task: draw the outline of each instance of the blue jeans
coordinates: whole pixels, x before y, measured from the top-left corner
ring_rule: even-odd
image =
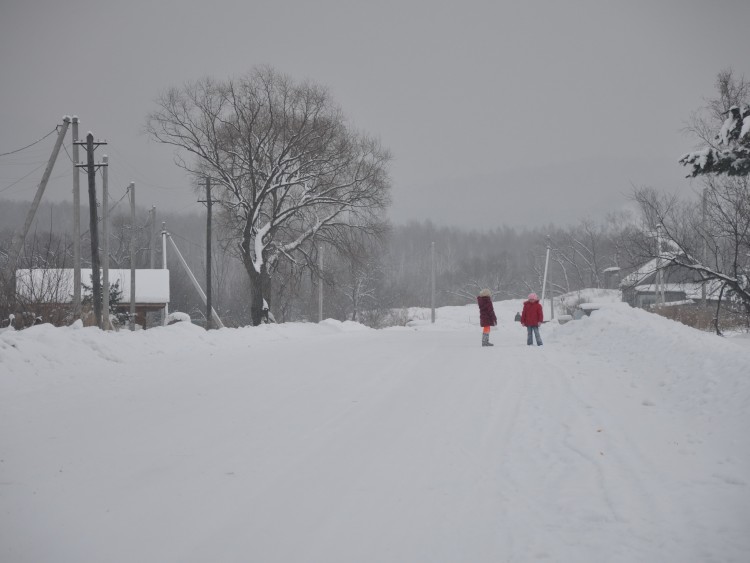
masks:
[[[540,346],[543,344],[540,335],[538,326],[527,326],[527,345],[533,345],[532,335],[534,335],[536,339],[537,345]]]

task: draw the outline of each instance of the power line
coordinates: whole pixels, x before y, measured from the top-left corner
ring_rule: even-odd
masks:
[[[0,193],[3,193],[11,188],[32,174],[37,171],[45,165],[44,161],[43,163],[33,170],[9,185],[4,188],[0,189]]]
[[[15,150],[3,153],[0,153],[0,157],[9,155],[14,154],[20,152],[37,144],[51,135],[58,131],[57,125],[54,129],[47,134],[39,139],[35,141],[30,144]]]

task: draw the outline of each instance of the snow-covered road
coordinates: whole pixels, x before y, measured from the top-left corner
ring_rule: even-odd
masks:
[[[745,561],[750,548],[749,448],[746,433],[750,400],[743,367],[750,366],[750,346],[712,337],[639,311],[617,311],[566,325],[544,325],[544,347],[527,347],[521,327],[511,321],[517,302],[495,304],[502,323],[492,334],[493,348],[481,348],[474,308],[445,308],[437,325],[375,331],[348,324],[298,325],[204,332],[194,327],[177,326],[134,334],[103,335],[97,331],[41,327],[0,337],[0,451],[0,560],[11,562],[432,562],[665,562]]]

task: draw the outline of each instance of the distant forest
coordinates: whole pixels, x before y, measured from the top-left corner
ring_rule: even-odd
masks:
[[[618,278],[605,276],[605,271],[617,267],[625,275],[645,259],[636,250],[637,231],[631,219],[623,215],[611,215],[598,222],[587,219],[572,227],[549,226],[519,230],[501,225],[487,232],[439,226],[427,221],[391,226],[377,243],[358,244],[356,240],[349,246],[323,247],[323,270],[282,265],[272,274],[273,298],[269,308],[277,322],[318,320],[319,283],[323,283],[323,317],[356,320],[375,327],[398,322],[393,316],[409,307],[430,307],[434,244],[435,306],[472,304],[481,288],[490,288],[496,300],[525,297],[529,292],[541,292],[548,245],[550,249],[547,292],[558,295],[582,288],[616,285]],[[162,263],[160,236],[162,221],[202,286],[206,278],[206,213],[177,214],[156,212],[157,238],[151,242],[148,209],[136,208],[136,228],[132,230],[127,202],[112,210],[110,233],[110,268],[130,268],[130,236],[137,237],[136,268],[149,268],[152,248],[157,269]],[[68,203],[42,203],[17,267],[72,267],[72,205]],[[221,229],[216,226],[213,247],[213,304],[227,326],[242,326],[250,322],[248,277],[229,240],[224,239]],[[205,323],[205,307],[174,254],[168,249],[171,289],[170,311],[186,312],[199,324]],[[13,233],[20,231],[30,203],[0,200],[0,262],[6,261]],[[90,241],[88,237],[88,208],[81,209],[83,267],[90,267]]]

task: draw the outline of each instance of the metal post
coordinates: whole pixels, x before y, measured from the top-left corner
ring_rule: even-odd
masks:
[[[132,181],[129,185],[131,212],[131,227],[130,250],[130,270],[131,274],[130,279],[130,330],[135,331],[136,301],[136,281],[135,258],[135,238],[136,234],[135,211],[135,185]]]
[[[323,322],[323,278],[322,274],[323,270],[323,250],[322,245],[319,249],[318,257],[319,259],[319,291],[318,316],[319,322]]]
[[[434,240],[431,244],[431,323],[435,323],[436,314],[435,313],[435,278],[436,274],[435,255],[435,244]]]
[[[79,118],[73,115],[72,122],[72,158],[74,162],[73,173],[73,210],[74,214],[73,223],[73,266],[74,270],[73,293],[73,317],[75,321],[81,317],[81,239],[80,216],[80,169],[77,165],[79,164],[79,145],[76,143],[80,140],[78,136]]]
[[[161,234],[162,238],[162,269],[167,269],[167,237],[166,224],[164,221],[162,224],[162,230]],[[165,303],[163,313],[162,326],[167,326],[168,322],[168,318],[169,310],[168,303]]]
[[[206,330],[212,328],[212,320],[211,316],[212,306],[212,259],[211,252],[212,248],[211,219],[212,208],[211,193],[211,179],[207,176],[206,181],[207,224],[206,239]]]
[[[103,324],[102,328],[109,331],[111,327],[109,315],[110,307],[109,299],[110,295],[109,282],[109,230],[108,207],[108,156],[103,154],[102,161],[104,165],[102,171],[102,185],[103,189],[102,210],[103,235],[104,239],[103,246],[103,291]]]

